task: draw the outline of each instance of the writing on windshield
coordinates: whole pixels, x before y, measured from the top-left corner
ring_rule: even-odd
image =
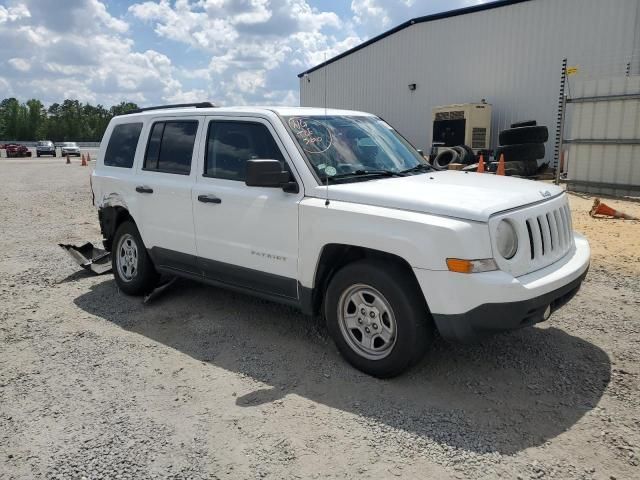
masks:
[[[374,116],[348,116],[335,115],[331,116],[291,116],[285,118],[293,137],[303,151],[309,162],[321,179],[329,177],[349,177],[350,173],[373,171],[399,172],[416,167],[424,161],[411,145],[386,123]]]

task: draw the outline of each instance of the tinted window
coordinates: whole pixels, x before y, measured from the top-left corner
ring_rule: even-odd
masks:
[[[208,135],[206,161],[204,175],[217,178],[244,181],[245,177],[246,161],[250,159],[275,159],[283,162],[283,168],[287,168],[284,163],[284,159],[269,130],[260,123],[215,121],[210,123]]]
[[[153,125],[149,139],[144,165],[144,169],[157,169],[157,165],[160,149],[160,144],[165,124],[164,122],[158,122]]]
[[[131,168],[133,164],[137,146],[142,127],[142,123],[130,123],[124,124],[116,125],[113,130],[105,153],[104,164],[108,166]]]
[[[190,171],[193,149],[198,125],[198,121],[169,121],[165,122],[158,122],[153,125],[145,157],[144,170],[156,170],[164,172],[188,175]]]

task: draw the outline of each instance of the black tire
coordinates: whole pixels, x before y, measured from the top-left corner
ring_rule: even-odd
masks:
[[[522,121],[516,122],[510,125],[510,128],[526,127],[530,126],[534,126],[538,125],[536,120],[528,120],[526,121]]]
[[[530,161],[534,161],[545,157],[545,148],[544,144],[538,143],[532,143],[530,144],[524,144],[501,146],[496,149],[494,153],[494,160],[499,161],[501,154],[504,154],[504,158],[505,162],[518,161],[525,162]]]
[[[120,290],[129,295],[143,295],[152,291],[157,283],[159,276],[149,256],[135,224],[131,221],[124,221],[117,229],[114,235],[113,241],[112,258],[112,268],[115,280]],[[128,271],[133,271],[131,278],[126,278],[126,269],[118,267],[120,250],[124,247],[123,242],[132,241],[135,245],[137,256],[136,268]]]
[[[526,177],[536,175],[538,168],[537,162],[533,161],[505,161],[505,175],[510,176],[521,176]],[[497,170],[498,162],[492,162],[489,167],[489,171],[494,172]]]
[[[40,153],[37,153],[37,157],[40,158],[41,154],[40,156]]]
[[[463,158],[462,163],[469,165],[475,163],[477,161],[475,152],[467,145],[461,145],[461,147],[465,150],[466,154],[467,155]]]
[[[467,153],[462,146],[455,146],[450,148],[455,151],[458,155],[458,161],[453,163],[465,163],[465,159],[467,155]]]
[[[432,342],[434,334],[433,322],[424,299],[415,279],[402,267],[393,263],[377,260],[361,260],[345,266],[334,275],[327,289],[324,304],[324,311],[329,331],[343,357],[356,368],[370,375],[380,378],[388,378],[399,375],[414,365],[422,358]],[[388,351],[382,358],[367,358],[364,353],[359,353],[357,347],[352,346],[355,337],[341,327],[341,316],[338,312],[345,304],[341,302],[342,295],[360,286],[376,290],[391,307],[396,329],[393,344],[388,346]],[[375,317],[364,315],[365,323],[376,321]],[[374,322],[369,328],[376,327]],[[365,334],[360,330],[361,337]]]
[[[458,162],[462,164],[467,165],[475,163],[475,155],[471,148],[465,145],[456,146],[451,149],[455,150],[459,157]]]
[[[450,163],[457,163],[459,159],[459,155],[455,150],[451,149],[446,149],[439,152],[434,159],[432,166],[437,170],[446,170]]]
[[[53,153],[52,156],[55,157],[58,155],[55,153]]]
[[[513,128],[501,131],[499,135],[499,144],[503,146],[512,145],[531,143],[545,143],[548,139],[548,130],[546,126],[526,126],[522,127]]]

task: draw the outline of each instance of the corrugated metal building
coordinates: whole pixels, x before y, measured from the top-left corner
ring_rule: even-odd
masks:
[[[491,3],[411,20],[307,71],[300,74],[300,100],[302,106],[324,106],[333,107],[369,111],[383,117],[418,147],[428,149],[431,144],[431,113],[434,106],[485,100],[493,105],[492,134],[491,146],[496,147],[498,132],[514,121],[532,119],[549,127],[550,135],[546,160],[553,161],[558,121],[560,86],[563,58],[568,59],[569,66],[577,66],[582,76],[637,74],[640,70],[638,62],[640,50],[640,0],[511,0]],[[416,84],[415,90],[409,90],[409,84]]]

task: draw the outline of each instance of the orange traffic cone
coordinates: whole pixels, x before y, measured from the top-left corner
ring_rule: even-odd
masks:
[[[480,154],[478,166],[477,171],[479,173],[484,173],[485,171],[485,166],[484,161],[483,154]]]
[[[505,176],[504,154],[501,154],[499,160],[497,169],[496,174],[497,175]]]
[[[87,162],[83,153],[81,156],[81,166],[87,166]]]
[[[90,155],[91,154],[87,153],[86,157],[86,161],[88,165],[91,160],[90,157]]]
[[[68,153],[66,156],[66,164],[70,164],[71,163],[70,160]]]
[[[600,199],[596,198],[592,207],[591,211],[589,212],[590,216],[595,217],[596,215],[616,218],[632,220],[640,220],[639,218],[618,211],[608,206],[600,201]]]

